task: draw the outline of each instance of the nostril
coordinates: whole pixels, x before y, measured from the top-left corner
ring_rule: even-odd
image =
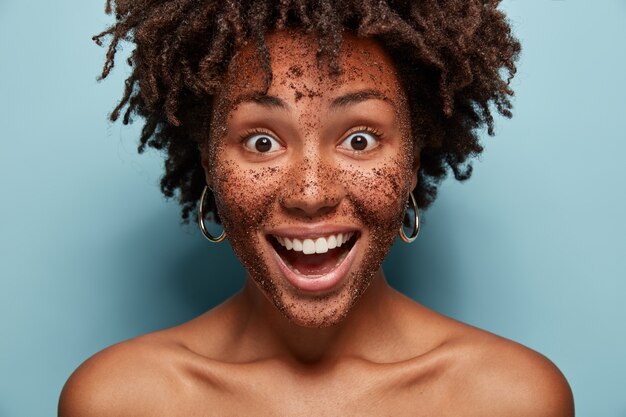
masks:
[[[296,212],[307,217],[314,217],[321,216],[334,210],[341,202],[343,197],[340,193],[333,194],[323,193],[325,194],[317,193],[298,192],[288,194],[280,200],[282,206],[289,210]]]

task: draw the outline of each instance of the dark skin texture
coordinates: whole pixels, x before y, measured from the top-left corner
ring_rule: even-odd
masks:
[[[224,135],[214,134],[205,163],[208,182],[214,191],[220,216],[233,248],[265,295],[291,321],[301,326],[326,327],[339,323],[373,279],[399,228],[409,191],[415,185],[418,162],[413,153],[406,99],[393,71],[384,71],[383,67],[392,68],[391,63],[380,48],[363,48],[361,40],[353,39],[345,45],[345,73],[340,77],[328,77],[315,61],[315,39],[292,33],[293,41],[286,36],[270,37],[275,81],[265,96],[283,101],[283,108],[253,98],[262,91],[263,73],[248,62],[254,62],[254,52],[249,48],[234,60],[231,71],[238,79],[229,80],[230,89],[218,97],[214,125]],[[271,248],[264,237],[273,230],[302,226],[317,229],[328,225],[354,228],[360,231],[359,254],[341,289],[314,296],[305,296],[286,283],[271,260]],[[241,139],[251,128],[276,138],[275,150],[262,154],[242,146]],[[377,141],[370,132],[366,149],[356,153],[345,141],[354,132],[367,132],[366,128],[382,137]],[[224,130],[220,129],[219,114],[227,114]]]
[[[202,150],[207,182],[212,187],[228,238],[250,274],[242,290],[223,304],[182,325],[140,337],[110,347],[86,361],[66,383],[59,406],[60,417],[95,416],[350,416],[574,416],[573,401],[566,379],[548,359],[523,346],[440,315],[403,296],[388,285],[380,266],[400,225],[408,191],[414,188],[420,159],[413,151],[406,99],[392,63],[374,40],[345,37],[340,56],[343,74],[334,78],[316,62],[313,36],[279,31],[267,37],[274,79],[266,95],[280,99],[286,106],[280,108],[237,97],[254,97],[264,83],[254,66],[253,51],[243,49],[230,66],[228,88],[220,93],[213,116],[215,128]],[[281,226],[341,224],[359,228],[358,254],[342,282],[332,290],[308,295],[290,286],[271,259],[265,235]],[[371,150],[356,153],[342,141],[351,133],[368,126],[381,134]],[[251,129],[262,129],[278,141],[267,155],[245,146]],[[342,106],[332,108],[337,98],[356,91],[369,93]]]

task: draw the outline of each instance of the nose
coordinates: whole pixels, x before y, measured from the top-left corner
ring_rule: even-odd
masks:
[[[294,161],[289,170],[287,183],[282,191],[283,197],[280,204],[294,215],[310,218],[320,217],[336,209],[345,195],[345,190],[340,181],[337,169],[330,163],[326,162],[318,156],[312,157],[303,157],[301,161]]]

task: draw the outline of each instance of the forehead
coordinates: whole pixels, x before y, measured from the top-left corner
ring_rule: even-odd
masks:
[[[341,70],[339,75],[331,75],[328,56],[322,55],[322,62],[318,58],[319,42],[316,36],[295,31],[277,31],[266,36],[272,74],[272,81],[267,94],[280,97],[287,102],[296,103],[302,101],[330,101],[332,98],[351,91],[372,90],[378,91],[395,103],[403,97],[403,92],[394,66],[390,58],[378,42],[370,38],[361,38],[348,34],[343,35],[341,47],[337,55],[337,61]],[[232,99],[238,96],[263,93],[267,72],[255,45],[251,43],[236,54],[231,63],[227,73],[224,93]]]

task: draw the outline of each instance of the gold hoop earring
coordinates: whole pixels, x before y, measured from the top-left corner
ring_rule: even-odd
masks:
[[[204,203],[205,197],[209,188],[208,186],[205,186],[202,192],[201,198],[199,204],[199,225],[203,234],[207,240],[213,243],[218,243],[224,240],[226,236],[225,230],[219,236],[215,237],[209,233],[205,225],[204,220]]]
[[[407,206],[407,210],[412,204],[414,211],[415,215],[414,224],[411,236],[407,236],[404,231],[404,224],[401,224],[399,230],[399,235],[402,240],[406,243],[410,243],[414,241],[417,237],[419,233],[420,228],[419,219],[418,208],[414,196],[412,192],[410,192],[409,197],[409,201]],[[406,210],[405,215],[406,217]]]

